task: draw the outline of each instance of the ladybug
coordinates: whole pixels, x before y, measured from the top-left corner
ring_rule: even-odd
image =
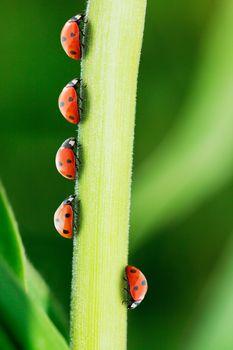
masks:
[[[61,203],[61,204],[56,211],[54,215],[54,225],[56,229],[60,235],[66,238],[72,238],[73,234],[73,225],[74,211],[73,207],[75,196],[71,195]]]
[[[78,79],[74,79],[65,86],[60,94],[58,102],[60,111],[64,117],[67,121],[74,124],[78,124],[80,120],[80,116],[79,99],[80,99],[79,95],[77,91],[79,89],[80,85],[80,80]]]
[[[69,57],[73,59],[78,60],[80,59],[82,55],[81,42],[81,34],[83,34],[81,29],[80,28],[80,23],[82,23],[84,18],[84,14],[80,14],[78,15],[73,17],[66,22],[61,32],[61,43],[64,50]]]
[[[76,146],[76,142],[75,138],[72,137],[64,141],[61,146],[57,151],[55,161],[58,172],[66,178],[71,180],[75,180],[76,170],[76,157],[75,152]]]
[[[125,269],[126,278],[128,285],[127,291],[130,297],[128,301],[128,306],[127,304],[128,309],[133,309],[137,307],[141,302],[144,298],[147,292],[148,287],[146,278],[145,277],[143,273],[137,268],[133,266],[128,265]]]

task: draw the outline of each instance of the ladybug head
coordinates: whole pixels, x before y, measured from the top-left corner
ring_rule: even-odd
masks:
[[[132,300],[128,305],[128,309],[134,309],[142,302],[140,301],[136,301]]]
[[[72,137],[68,139],[63,142],[62,147],[67,148],[74,149],[76,146],[76,139],[73,137]]]
[[[82,21],[85,17],[85,15],[81,13],[82,14],[76,14],[78,15],[71,17],[73,18],[70,18],[69,22],[77,22],[78,23]]]
[[[72,204],[76,196],[75,195],[71,195],[66,199],[65,199],[63,203],[66,204]]]
[[[82,79],[75,78],[67,84],[66,87],[74,87],[75,89],[80,86],[81,80]]]

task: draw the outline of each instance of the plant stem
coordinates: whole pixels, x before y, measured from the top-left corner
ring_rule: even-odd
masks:
[[[85,88],[87,104],[85,108],[85,119],[81,122],[79,130],[79,141],[82,147],[82,164],[83,172],[79,177],[79,191],[76,183],[76,193],[81,202],[80,226],[77,237],[74,238],[73,269],[71,314],[71,341],[73,350],[126,350],[126,331],[127,313],[126,306],[122,304],[123,296],[123,272],[127,262],[131,176],[137,78],[144,23],[146,0],[90,0],[88,4],[88,14],[87,35],[85,39],[86,53],[82,63],[82,77]]]

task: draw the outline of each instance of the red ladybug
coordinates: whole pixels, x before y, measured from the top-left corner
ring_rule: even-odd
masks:
[[[73,207],[75,196],[71,195],[61,203],[61,204],[56,211],[54,215],[54,225],[56,229],[60,235],[66,238],[72,238],[73,234],[73,224],[74,212]]]
[[[58,100],[59,106],[60,111],[64,117],[67,121],[74,124],[78,124],[80,120],[79,100],[79,96],[77,91],[80,86],[80,80],[76,79],[74,79],[65,86],[60,95]]]
[[[130,296],[130,300],[128,300],[128,309],[133,309],[137,307],[141,302],[144,298],[147,292],[148,287],[146,278],[145,277],[141,271],[137,268],[133,266],[128,265],[125,269],[126,276],[128,285],[128,289],[127,290]]]
[[[55,161],[58,172],[66,178],[71,180],[75,180],[76,170],[76,157],[75,152],[76,146],[76,142],[75,138],[69,138],[63,142],[61,146],[58,150],[56,156]]]
[[[82,55],[81,44],[81,36],[82,32],[80,28],[80,23],[83,22],[84,16],[85,15],[80,14],[78,15],[73,17],[66,22],[61,32],[61,43],[64,50],[69,57],[78,60],[80,59]]]

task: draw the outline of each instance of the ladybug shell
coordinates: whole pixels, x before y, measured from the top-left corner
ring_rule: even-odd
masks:
[[[144,298],[147,292],[148,287],[146,278],[145,277],[143,273],[137,268],[133,266],[128,265],[125,270],[128,283],[129,291],[130,295],[132,299],[129,303],[128,307],[131,308],[135,308]]]
[[[74,124],[78,124],[80,120],[79,106],[78,99],[78,95],[76,90],[77,80],[74,80],[74,84],[73,81],[66,85],[66,86],[62,91],[59,97],[58,104],[59,102],[59,107],[60,111],[64,117],[67,121]]]
[[[69,57],[73,59],[78,60],[81,58],[81,39],[80,35],[79,22],[78,17],[74,17],[72,18],[66,22],[61,32],[61,43],[64,50]]]
[[[59,173],[63,176],[68,179],[73,180],[75,179],[76,171],[76,159],[74,151],[74,147],[76,146],[76,142],[74,138],[70,138],[65,141],[58,150],[55,159],[56,167]]]
[[[56,229],[60,235],[66,238],[72,238],[73,234],[73,219],[74,215],[73,214],[73,210],[72,201],[74,200],[74,196],[71,196],[67,199],[59,206],[54,215],[54,225]]]

